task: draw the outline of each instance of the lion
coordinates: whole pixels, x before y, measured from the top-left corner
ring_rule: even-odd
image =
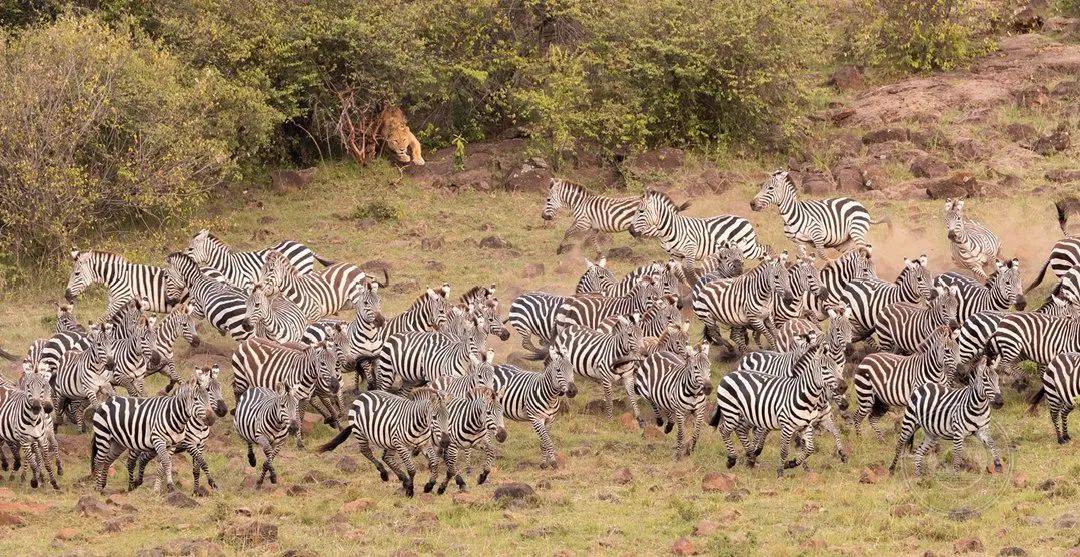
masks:
[[[421,145],[409,127],[403,111],[399,107],[391,106],[383,109],[377,119],[375,138],[389,148],[398,162],[403,163],[412,163],[416,165],[425,165],[421,152]]]

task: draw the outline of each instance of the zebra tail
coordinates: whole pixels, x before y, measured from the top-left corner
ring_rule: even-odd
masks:
[[[353,424],[350,424],[345,427],[331,440],[317,449],[318,453],[323,453],[332,451],[346,440],[347,440],[351,433],[353,428]]]
[[[548,346],[541,342],[540,346],[537,346],[533,343],[531,335],[523,336],[522,343],[522,347],[530,353],[525,356],[525,359],[532,361],[538,361],[546,359],[548,355]]]
[[[324,266],[329,266],[335,264],[335,261],[322,258],[321,256],[312,252],[314,259]]]
[[[1029,404],[1028,412],[1033,415],[1037,413],[1039,403],[1042,401],[1045,396],[1046,392],[1045,386],[1041,386],[1028,400]]]
[[[20,360],[20,358],[0,348],[0,357],[6,360],[14,362]]]
[[[719,424],[722,417],[722,413],[719,404],[717,404],[715,410],[713,414],[709,421],[709,426],[714,428],[718,427]]]
[[[675,211],[677,212],[681,212],[687,209],[691,206],[692,203],[689,199],[682,204],[675,207]]]
[[[874,225],[885,224],[887,227],[892,228],[892,220],[888,217],[884,217],[878,220],[869,220],[870,225]]]
[[[1025,295],[1035,288],[1040,285],[1043,280],[1045,276],[1046,272],[1050,265],[1050,258],[1047,259],[1039,273],[1036,278],[1034,282],[1023,291]]]

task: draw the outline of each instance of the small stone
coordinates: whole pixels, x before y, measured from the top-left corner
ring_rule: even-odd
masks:
[[[856,88],[861,84],[862,72],[858,67],[851,65],[847,65],[840,68],[835,71],[828,77],[827,84],[841,91]]]
[[[1040,483],[1037,487],[1040,491],[1050,491],[1054,490],[1057,485],[1057,481],[1051,478],[1044,481]]]
[[[171,506],[179,508],[193,508],[199,505],[194,499],[180,491],[176,490],[169,493],[164,499],[165,503]]]
[[[719,530],[721,524],[707,519],[701,519],[694,525],[693,534],[697,536],[708,536]]]
[[[688,555],[694,555],[698,553],[692,542],[687,537],[681,537],[676,540],[671,549],[672,553],[683,556]]]
[[[982,552],[984,548],[983,544],[979,538],[973,537],[969,538],[965,538],[954,541],[953,547],[955,553],[961,553]]]
[[[620,260],[625,261],[632,260],[635,255],[633,249],[627,246],[611,247],[607,252],[607,257],[613,260]]]
[[[913,503],[905,503],[893,507],[890,511],[891,516],[899,518],[910,516],[916,516],[921,514],[921,510]]]
[[[720,473],[712,472],[706,474],[702,480],[702,490],[706,492],[722,492],[729,493],[736,487],[736,482],[734,476],[726,473]]]
[[[958,521],[965,521],[970,519],[979,517],[981,513],[970,507],[960,507],[949,511],[947,515],[951,520]]]
[[[358,469],[358,465],[355,459],[347,455],[342,455],[338,460],[335,465],[338,470],[348,474],[356,473]]]
[[[477,502],[476,498],[472,493],[468,492],[460,492],[456,493],[452,496],[452,500],[455,504],[462,505],[466,505],[466,506],[475,504]]]
[[[1022,548],[1015,546],[1008,546],[1003,548],[999,551],[998,555],[1002,557],[1019,557],[1026,556],[1027,552]]]
[[[523,500],[534,495],[534,491],[532,487],[527,484],[519,482],[509,482],[499,485],[494,491],[493,497],[495,501],[518,500]]]
[[[907,141],[909,136],[909,131],[905,128],[897,128],[887,127],[871,131],[863,135],[862,139],[863,143],[867,145],[889,141]]]
[[[860,472],[859,483],[866,484],[874,484],[878,483],[887,477],[887,472],[884,468],[884,466],[872,466],[863,468]]]
[[[529,279],[540,277],[545,273],[545,267],[543,263],[538,262],[534,263],[531,263],[524,266],[521,273],[522,278]]]
[[[1005,131],[1006,136],[1012,141],[1015,142],[1027,141],[1035,137],[1038,132],[1034,127],[1028,124],[1018,123],[1013,123],[1006,126]]]
[[[307,489],[304,485],[298,484],[294,484],[285,489],[285,493],[290,496],[299,496],[303,495],[307,493]]]
[[[614,480],[617,484],[624,485],[628,484],[633,481],[633,475],[629,469],[625,467],[620,469],[616,472],[614,476]]]
[[[1080,181],[1080,169],[1072,170],[1066,170],[1063,169],[1059,170],[1052,170],[1045,173],[1045,178],[1051,182],[1060,183],[1065,183],[1069,182]]]
[[[274,524],[252,521],[239,523],[230,525],[223,529],[220,533],[221,538],[225,540],[234,540],[245,545],[259,545],[276,541],[278,536],[278,527]]]
[[[375,503],[373,500],[365,498],[360,498],[343,504],[338,511],[344,514],[349,514],[375,507]]]
[[[620,425],[625,429],[632,431],[637,431],[640,429],[636,420],[631,413],[625,412],[619,415],[619,419]]]
[[[496,249],[512,248],[512,244],[499,236],[491,235],[493,236],[487,236],[480,240],[479,246],[483,248]]]
[[[1022,473],[1015,473],[1011,479],[1011,483],[1014,487],[1022,489],[1028,485],[1028,479],[1026,475]]]
[[[127,526],[134,522],[133,516],[128,515],[124,515],[111,519],[105,522],[102,527],[103,532],[112,533],[116,533],[122,531]]]
[[[426,237],[421,240],[421,249],[425,251],[432,251],[442,249],[445,245],[445,240],[441,237]]]
[[[945,175],[949,172],[948,166],[933,156],[927,155],[918,157],[912,161],[909,168],[913,175],[922,178],[933,178]]]
[[[77,502],[75,506],[76,511],[81,515],[86,517],[93,516],[100,516],[112,514],[112,510],[94,496],[82,496]]]

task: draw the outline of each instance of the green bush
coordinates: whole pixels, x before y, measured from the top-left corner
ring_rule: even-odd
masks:
[[[360,220],[371,219],[379,223],[390,222],[397,222],[401,216],[401,212],[399,208],[384,201],[375,201],[360,204],[351,213],[350,218],[354,220]]]
[[[0,45],[0,109],[5,116],[0,128],[0,252],[19,258],[66,252],[74,240],[88,232],[106,230],[131,221],[160,221],[184,215],[236,171],[236,158],[265,144],[276,116],[257,92],[230,82],[212,68],[193,71],[136,31],[115,31],[92,17],[63,16],[46,25],[32,28]]]

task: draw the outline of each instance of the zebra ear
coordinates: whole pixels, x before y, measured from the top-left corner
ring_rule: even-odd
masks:
[[[606,256],[599,258],[598,265],[599,267],[606,268],[606,264],[607,262]]]
[[[495,351],[492,349],[488,349],[485,356],[485,362],[489,364],[493,364],[495,356]]]
[[[926,267],[928,263],[928,257],[926,254],[922,254],[918,259],[919,264],[924,267]]]
[[[79,259],[80,254],[79,250],[75,247],[74,246],[70,252],[71,257],[74,261],[78,261]]]
[[[1020,264],[1018,258],[1012,258],[1008,263],[1009,268],[1019,268]]]
[[[449,283],[444,283],[444,284],[441,289],[442,297],[446,298],[450,293],[450,287]]]

